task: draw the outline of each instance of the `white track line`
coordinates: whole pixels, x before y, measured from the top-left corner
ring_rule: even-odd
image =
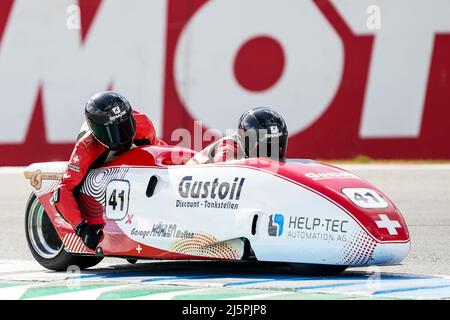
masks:
[[[286,291],[282,291],[284,292],[267,293],[263,293],[252,295],[235,297],[233,298],[225,298],[220,300],[256,300],[266,298],[270,298],[276,296],[284,295],[292,293],[293,292]]]
[[[88,289],[80,290],[76,292],[64,293],[47,295],[34,298],[28,300],[95,300],[99,298],[102,293],[113,291],[116,289],[126,288],[131,287],[136,285],[134,283],[129,285],[123,285],[109,286],[101,288],[93,289]]]
[[[196,288],[198,289],[186,290],[181,290],[173,292],[162,293],[158,294],[153,294],[136,297],[128,299],[129,300],[171,300],[177,296],[179,296],[189,294],[194,294],[207,291],[211,291],[213,289],[209,288],[202,288],[200,289]]]
[[[0,291],[0,300],[17,300],[21,298],[30,288],[37,288],[40,286],[38,285],[34,283],[35,284],[25,285],[19,285],[11,287],[1,288]]]

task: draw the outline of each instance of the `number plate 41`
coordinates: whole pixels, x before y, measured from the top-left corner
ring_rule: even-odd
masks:
[[[372,209],[373,208],[388,208],[388,203],[375,191],[370,189],[364,188],[345,188],[341,190],[354,204],[362,208]]]
[[[123,220],[126,216],[128,212],[129,197],[130,187],[129,181],[121,180],[113,180],[109,182],[106,188],[106,210],[106,218],[109,220]]]

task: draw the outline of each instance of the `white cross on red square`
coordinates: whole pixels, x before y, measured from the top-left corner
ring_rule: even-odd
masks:
[[[375,222],[379,229],[383,228],[387,229],[390,235],[398,235],[397,229],[401,229],[402,228],[400,224],[397,220],[390,220],[388,216],[383,214],[380,214],[378,215],[381,220],[375,221]]]

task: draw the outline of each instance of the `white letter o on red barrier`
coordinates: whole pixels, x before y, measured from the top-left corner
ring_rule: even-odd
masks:
[[[217,0],[207,2],[190,20],[182,32],[175,53],[174,77],[177,91],[187,110],[195,119],[204,121],[208,127],[222,129],[235,128],[238,118],[243,111],[255,106],[269,106],[280,112],[286,120],[291,134],[302,130],[317,120],[330,104],[341,81],[343,65],[343,44],[333,28],[312,1],[287,0],[283,1],[267,0]],[[268,56],[265,67],[277,69],[272,64],[281,66],[282,70],[274,70],[277,76],[261,70],[255,70],[254,79],[257,83],[261,72],[275,78],[262,82],[261,90],[251,90],[251,82],[247,88],[235,78],[243,74],[246,82],[252,81],[252,75],[249,70],[236,70],[236,57],[242,46],[256,39],[263,39],[273,48],[274,56]],[[276,43],[282,48],[282,62]],[[269,87],[264,87],[264,83],[270,83]]]

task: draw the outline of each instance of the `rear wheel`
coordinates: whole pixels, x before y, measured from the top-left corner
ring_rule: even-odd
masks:
[[[32,193],[28,201],[25,216],[25,226],[27,242],[30,250],[35,260],[47,269],[58,271],[63,271],[67,270],[72,266],[82,269],[88,268],[96,265],[104,258],[93,256],[77,256],[69,253],[64,250],[64,245],[54,227],[43,207],[34,193]]]

